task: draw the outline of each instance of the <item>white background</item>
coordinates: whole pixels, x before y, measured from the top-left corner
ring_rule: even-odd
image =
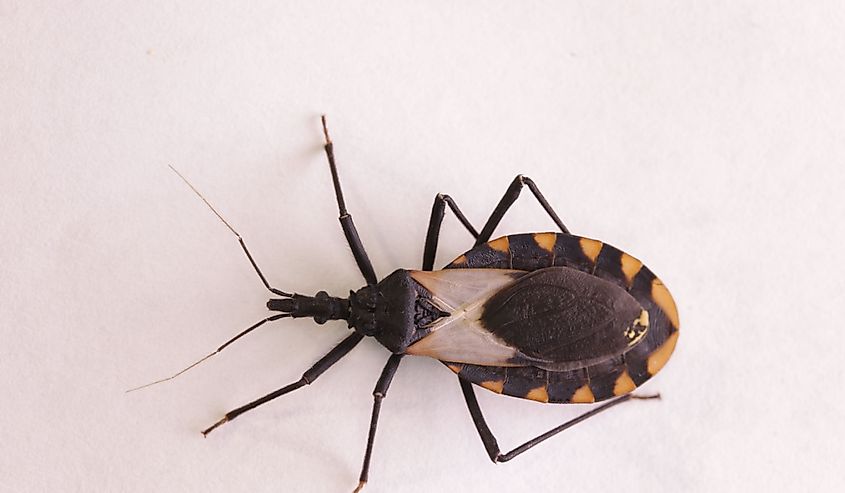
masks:
[[[123,390],[168,375],[266,315],[266,294],[231,234],[166,166],[178,166],[242,234],[272,283],[281,289],[342,295],[363,284],[338,226],[318,117],[327,112],[350,209],[378,274],[419,266],[431,201],[437,192],[450,193],[479,227],[517,172],[533,177],[574,233],[605,240],[641,258],[664,279],[678,303],[683,329],[676,353],[663,372],[641,391],[662,393],[663,401],[632,403],[589,421],[508,464],[492,466],[470,421],[453,374],[436,361],[410,358],[401,365],[383,411],[368,491],[840,491],[843,487],[843,242],[845,126],[845,7],[840,1],[713,1],[709,2],[641,1],[579,2],[301,2],[0,2],[0,445],[0,491],[351,491],[358,479],[375,382],[388,353],[370,339],[311,386],[243,416],[203,439],[199,432],[233,408],[299,378],[300,373],[347,333],[345,324],[285,320],[263,328],[175,381],[128,395]],[[585,409],[537,404],[479,391],[489,422],[506,450]],[[532,198],[521,198],[497,233],[554,229]],[[453,218],[446,217],[439,266],[472,243]]]

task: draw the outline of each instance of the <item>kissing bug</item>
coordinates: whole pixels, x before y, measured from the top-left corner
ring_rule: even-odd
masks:
[[[176,374],[143,387],[175,378],[265,323],[285,318],[311,317],[318,325],[330,320],[346,320],[352,332],[296,381],[232,411],[202,432],[203,436],[251,409],[310,384],[352,350],[367,335],[392,352],[373,390],[374,402],[363,464],[356,493],[366,485],[381,404],[404,355],[435,357],[456,374],[470,414],[489,457],[494,463],[508,461],[577,423],[628,400],[656,398],[660,395],[636,396],[630,393],[660,371],[672,354],[680,332],[676,303],[663,283],[637,259],[606,243],[571,234],[530,178],[517,175],[479,233],[449,195],[437,194],[431,211],[421,270],[399,269],[379,281],[345,204],[331,142],[323,115],[324,144],[338,207],[340,225],[367,285],[341,299],[320,291],[314,297],[289,293],[271,287],[240,235],[183,176],[174,170],[233,233],[264,286],[275,296],[266,305],[274,314],[247,328],[205,357]],[[477,403],[473,384],[500,394],[546,403],[584,403],[607,402],[503,454]],[[517,234],[490,240],[492,233],[526,185],[561,231]],[[447,206],[475,240],[473,247],[440,270],[433,270],[441,225]]]

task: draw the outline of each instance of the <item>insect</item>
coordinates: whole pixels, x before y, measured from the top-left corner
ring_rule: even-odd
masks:
[[[366,485],[382,401],[403,358],[408,355],[433,357],[456,373],[468,410],[491,461],[506,462],[562,431],[613,406],[634,399],[652,399],[660,395],[636,396],[630,393],[657,373],[667,362],[677,342],[679,326],[677,307],[665,285],[639,260],[603,242],[571,234],[532,180],[519,174],[513,181],[479,233],[448,194],[435,196],[426,237],[421,270],[399,269],[379,281],[345,204],[325,117],[322,121],[327,156],[338,207],[340,224],[366,285],[341,299],[320,291],[314,297],[280,291],[270,285],[239,234],[183,176],[179,175],[233,233],[264,286],[275,296],[266,303],[272,315],[241,332],[207,356],[174,375],[152,384],[175,378],[263,324],[284,318],[311,317],[318,325],[330,320],[346,320],[352,333],[307,370],[299,380],[229,412],[217,422],[203,431],[204,435],[256,407],[314,382],[369,335],[392,353],[375,386],[371,421],[357,492]],[[500,394],[547,403],[605,403],[503,454],[476,399],[474,385]],[[561,231],[517,234],[490,239],[496,227],[526,185]],[[441,225],[447,206],[474,239],[473,247],[440,270],[433,270]]]

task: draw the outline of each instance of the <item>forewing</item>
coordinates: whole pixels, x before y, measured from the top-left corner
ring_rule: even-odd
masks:
[[[623,353],[641,339],[647,328],[647,316],[640,306],[626,291],[611,283],[568,267],[551,267],[532,272],[494,269],[451,269],[433,272],[413,271],[410,276],[427,289],[436,305],[449,314],[422,328],[428,333],[407,349],[407,354],[424,355],[446,361],[492,366],[534,366],[554,370],[576,368]]]
[[[624,290],[616,285],[577,270],[563,267],[553,267],[532,272],[502,289],[486,301],[480,320],[482,326],[506,344],[527,356],[542,362],[535,365],[553,369],[562,369],[578,366],[624,353],[643,337],[648,326],[647,315],[637,301]]]
[[[453,269],[437,271],[411,271],[411,277],[427,290],[436,306],[450,314],[421,329],[428,331],[426,335],[407,349],[408,354],[428,356],[445,361],[453,361],[489,365],[515,365],[526,360],[523,355],[480,325],[479,320],[486,300],[527,273],[523,271],[500,269]]]

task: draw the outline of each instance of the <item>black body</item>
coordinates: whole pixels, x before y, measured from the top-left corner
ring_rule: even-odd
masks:
[[[484,328],[527,357],[512,360],[518,366],[531,366],[556,371],[583,367],[625,353],[631,345],[632,338],[616,328],[625,326],[640,315],[644,308],[626,291],[610,282],[568,267],[546,267],[529,273],[513,276],[513,282],[489,297],[485,303],[480,322]],[[314,298],[297,294],[285,299],[271,299],[267,305],[270,310],[282,312],[294,317],[313,317],[319,325],[328,320],[348,320],[348,327],[365,336],[372,336],[394,354],[402,354],[413,344],[428,335],[432,324],[451,313],[438,309],[432,298],[437,295],[415,281],[408,270],[398,269],[374,286],[366,286],[350,294],[348,299],[332,297],[321,291]]]
[[[256,323],[222,345],[201,362],[264,323],[290,317],[312,317],[319,325],[331,320],[345,320],[353,332],[303,374],[300,379],[230,412],[202,433],[207,433],[249,410],[309,384],[344,357],[366,336],[371,336],[392,353],[373,391],[374,404],[358,492],[367,481],[380,409],[401,360],[407,354],[422,354],[438,358],[457,374],[471,416],[491,461],[508,461],[546,439],[606,409],[636,397],[630,393],[661,369],[671,354],[677,340],[679,323],[674,302],[662,282],[636,259],[611,246],[595,240],[571,235],[534,183],[527,177],[517,175],[479,234],[448,195],[436,195],[428,228],[421,271],[399,269],[379,282],[344,202],[331,142],[323,118],[325,145],[337,200],[341,227],[367,285],[343,298],[330,296],[322,290],[313,297],[288,293],[272,287],[259,268],[239,234],[212,208],[236,237],[264,286],[277,297],[268,301],[267,308],[276,313]],[[503,455],[476,402],[473,384],[498,393],[542,402],[585,403],[614,399],[533,439]],[[507,236],[491,241],[492,232],[526,185],[562,233],[532,233]],[[447,205],[475,240],[474,246],[440,271],[432,271],[442,222]],[[440,353],[457,356],[453,358],[439,357]]]

